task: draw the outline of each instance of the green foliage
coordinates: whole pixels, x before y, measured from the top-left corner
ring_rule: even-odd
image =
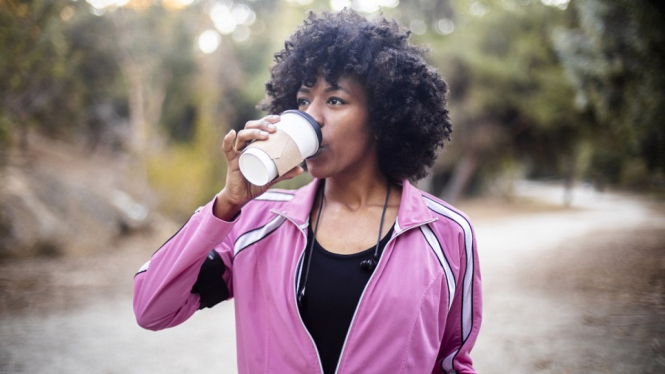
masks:
[[[169,25],[167,30],[161,30],[163,39],[167,41],[158,55],[162,59],[159,68],[169,79],[166,89],[161,118],[161,124],[168,132],[169,138],[179,142],[189,142],[193,140],[195,133],[195,125],[197,118],[196,87],[192,83],[196,76],[197,70],[192,42],[195,38],[195,31],[189,24],[192,18],[197,16],[197,13],[189,9],[187,13],[180,13],[166,14],[170,17],[169,22],[162,22],[161,25]],[[149,18],[165,20],[163,16],[153,16]]]
[[[182,218],[192,214],[192,207],[196,207],[204,204],[213,197],[216,191],[206,188],[209,184],[210,177],[217,165],[210,158],[208,153],[199,148],[194,144],[175,144],[166,151],[152,155],[147,164],[149,182],[159,197],[158,209],[170,216]],[[216,171],[213,175],[220,175]]]
[[[68,45],[68,53],[66,57],[66,70],[59,83],[67,94],[56,96],[38,115],[41,129],[51,136],[67,140],[78,139],[85,140],[92,150],[103,143],[115,148],[122,148],[122,140],[116,132],[127,112],[124,88],[119,80],[120,71],[115,58],[112,35],[112,25],[109,20],[97,17],[90,13],[87,4],[74,3],[63,9],[62,13],[68,15],[67,21],[61,19],[61,27]]]
[[[593,0],[576,0],[575,5],[577,24],[570,27],[557,30],[555,37],[555,44],[569,78],[576,90],[576,102],[578,107],[590,110],[599,125],[596,146],[596,159],[602,160],[592,172],[604,174],[606,178],[614,182],[625,181],[631,175],[646,185],[647,178],[636,176],[644,173],[644,167],[651,173],[662,173],[665,169],[665,132],[662,122],[665,117],[665,70],[665,28],[662,21],[665,10],[658,2],[618,0],[607,1]],[[608,175],[604,170],[612,170]]]
[[[438,166],[438,173],[454,176],[452,172],[461,159],[468,157],[479,158],[476,171],[470,174],[475,181],[490,180],[493,175],[503,173],[506,165],[521,164],[528,176],[562,176],[569,172],[578,151],[578,143],[588,137],[594,126],[585,113],[575,107],[573,88],[568,82],[551,42],[551,33],[555,27],[566,24],[569,14],[565,11],[535,2],[520,4],[514,1],[483,1],[483,11],[475,14],[469,11],[470,4],[478,2],[460,1],[452,2],[454,33],[445,36],[429,33],[419,38],[431,44],[433,60],[449,83],[451,91],[450,106],[454,124],[453,142]]]
[[[200,118],[196,126],[197,131],[191,142],[183,143],[175,143],[166,148],[150,155],[146,163],[148,176],[148,181],[159,197],[159,210],[171,216],[183,219],[192,214],[192,207],[201,206],[208,202],[223,186],[226,173],[224,157],[220,149],[221,137],[218,130]]]
[[[8,145],[10,141],[9,137],[12,131],[36,123],[33,119],[34,114],[50,103],[53,98],[62,93],[62,86],[57,83],[65,73],[66,67],[65,57],[68,52],[68,46],[57,18],[66,1],[45,1],[37,0],[27,1],[5,0],[0,2],[0,120],[1,124],[0,144]]]
[[[453,140],[434,170],[437,184],[453,179],[463,159],[473,169],[465,186],[479,186],[499,173],[523,171],[530,176],[568,177],[578,175],[623,185],[650,183],[665,172],[664,90],[665,45],[661,7],[652,2],[573,0],[566,10],[544,5],[541,1],[505,0],[413,0],[383,12],[416,32],[413,39],[431,46],[431,60],[451,86],[450,109],[455,127]],[[86,1],[0,0],[0,145],[8,144],[17,131],[32,125],[50,136],[73,142],[85,140],[93,150],[103,147],[144,160],[150,184],[159,194],[165,210],[177,215],[189,214],[193,205],[205,204],[222,185],[224,160],[218,148],[223,133],[264,115],[254,107],[262,97],[274,54],[305,16],[308,8],[318,10],[330,7],[328,0],[317,0],[303,7],[292,1],[259,0],[243,3],[253,8],[257,18],[248,41],[239,42],[231,35],[222,35],[219,49],[207,56],[196,49],[197,38],[203,31],[215,29],[209,15],[213,1],[197,1],[187,8],[174,10],[161,1],[146,9],[123,7],[95,13]],[[142,157],[130,152],[140,123],[150,131]],[[307,175],[279,186],[294,188],[310,181]],[[455,26],[445,35],[436,31],[436,24],[442,22]]]

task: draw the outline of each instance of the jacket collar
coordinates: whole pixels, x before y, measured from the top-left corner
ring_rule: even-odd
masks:
[[[432,212],[427,206],[420,190],[410,184],[408,180],[403,180],[402,185],[403,189],[398,214],[397,221],[400,231],[403,231],[409,228],[421,225],[433,221],[437,219]]]
[[[318,179],[314,179],[313,181],[296,191],[293,198],[280,209],[276,209],[275,212],[285,216],[294,221],[298,226],[302,226],[308,224],[310,214],[316,195],[317,188],[322,181]]]
[[[408,180],[402,180],[402,186],[403,188],[397,220],[400,231],[429,222],[436,220],[436,218],[426,204],[422,195],[421,191],[409,183]],[[275,210],[275,212],[286,216],[294,221],[298,226],[302,226],[308,223],[311,210],[315,199],[317,188],[322,181],[318,179],[314,179],[311,183],[296,191],[293,199],[286,204],[279,210]]]

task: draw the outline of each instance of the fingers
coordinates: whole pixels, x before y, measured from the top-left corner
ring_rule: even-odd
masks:
[[[228,161],[235,159],[236,155],[233,142],[236,137],[236,133],[235,130],[231,130],[225,136],[223,140],[222,149]]]
[[[267,140],[269,135],[270,134],[266,131],[258,129],[244,129],[239,131],[236,139],[236,143],[235,148],[237,152],[241,151],[251,142],[255,140]]]
[[[223,140],[222,149],[229,161],[234,160],[238,152],[240,152],[248,144],[252,141],[257,139],[264,140],[268,138],[268,132],[257,129],[252,129],[248,130],[246,129],[236,133],[233,129],[226,134]],[[234,146],[234,140],[236,140],[235,147]]]
[[[245,129],[257,129],[265,131],[269,133],[275,133],[276,129],[275,123],[279,122],[280,118],[278,115],[271,115],[261,119],[252,121],[248,121],[245,126]]]
[[[237,151],[241,151],[251,142],[255,140],[266,140],[269,134],[274,133],[276,130],[275,122],[279,122],[280,118],[278,115],[271,115],[258,120],[248,121],[245,125],[244,129],[239,131],[236,141],[235,150]]]
[[[264,140],[268,138],[268,133],[262,130],[254,129],[250,130],[242,130],[236,134],[235,130],[230,130],[225,136],[223,140],[222,148],[226,158],[229,163],[235,160],[243,149],[252,141],[258,139]],[[235,141],[235,147],[234,144],[234,139]]]

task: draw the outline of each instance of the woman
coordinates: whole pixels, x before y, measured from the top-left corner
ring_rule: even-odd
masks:
[[[228,165],[226,184],[213,201],[196,211],[183,228],[160,248],[135,277],[134,309],[140,326],[156,330],[180,324],[198,310],[233,297],[235,301],[239,372],[310,373],[474,373],[469,353],[479,331],[481,316],[480,280],[474,235],[466,217],[445,203],[416,189],[409,183],[425,176],[451,131],[446,102],[447,86],[438,73],[425,62],[423,49],[408,44],[408,32],[402,32],[393,20],[368,21],[354,12],[311,14],[276,57],[263,108],[273,114],[260,120],[248,122],[243,130],[227,134],[222,145]],[[238,156],[250,141],[268,139],[282,111],[295,108],[309,113],[320,125],[324,140],[318,153],[305,161],[309,172],[315,180],[298,191],[271,190],[249,184],[238,170]],[[304,172],[299,166],[271,184]]]

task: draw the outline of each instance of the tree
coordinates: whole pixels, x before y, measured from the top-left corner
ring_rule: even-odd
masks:
[[[576,89],[576,103],[579,108],[590,110],[596,120],[602,127],[594,144],[593,173],[598,177],[617,183],[633,168],[643,164],[650,174],[663,176],[665,170],[665,90],[665,70],[665,28],[662,22],[665,11],[662,2],[617,0],[608,1],[592,0],[575,0],[574,5],[577,23],[571,27],[559,29],[555,35],[555,46],[570,80]]]
[[[566,22],[567,12],[535,2],[525,5],[504,1],[487,2],[453,2],[453,18],[442,20],[454,24],[454,32],[443,36],[432,32],[421,37],[433,46],[433,60],[450,84],[451,91],[450,106],[455,126],[453,142],[436,168],[435,187],[445,199],[453,201],[466,192],[472,184],[496,175],[511,164],[524,169],[527,176],[563,176],[569,179],[575,175],[578,144],[588,136],[592,127],[585,113],[574,106],[574,91],[567,81],[551,41],[551,30]]]
[[[68,49],[62,29],[57,21],[57,17],[65,6],[65,1],[46,1],[38,0],[24,1],[9,0],[0,2],[0,144],[8,146],[11,135],[17,129],[21,134],[21,144],[27,147],[27,127],[36,124],[32,117],[62,92],[63,87],[59,81],[67,68],[65,59]]]

